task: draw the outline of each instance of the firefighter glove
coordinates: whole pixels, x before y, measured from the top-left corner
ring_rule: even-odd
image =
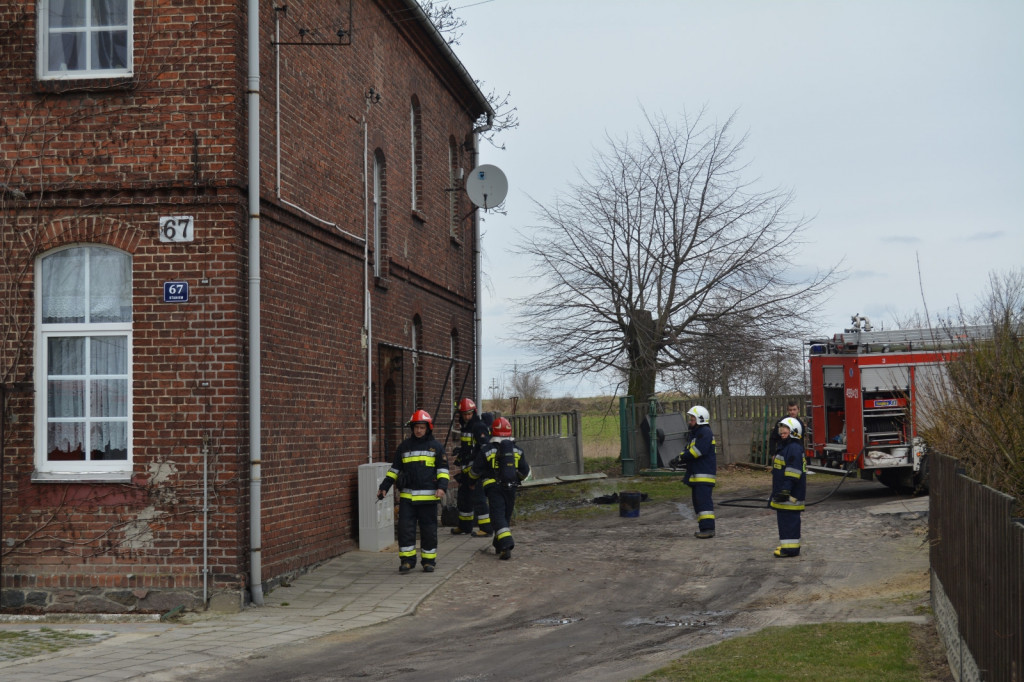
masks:
[[[774,494],[773,501],[780,503],[785,503],[790,501],[791,496],[789,491],[781,491]]]

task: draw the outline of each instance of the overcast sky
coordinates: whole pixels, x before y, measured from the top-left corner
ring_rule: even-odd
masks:
[[[1023,267],[1024,255],[1024,1],[852,0],[831,2],[824,0],[585,0],[456,0],[452,4],[468,23],[454,52],[484,88],[510,92],[522,124],[501,137],[504,152],[484,144],[480,161],[501,167],[508,179],[507,215],[487,212],[483,225],[484,269],[489,280],[483,298],[483,399],[514,363],[528,363],[530,352],[514,346],[510,298],[529,290],[529,263],[507,259],[507,245],[539,223],[531,199],[547,204],[589,168],[595,153],[606,149],[605,139],[636,131],[642,121],[641,108],[673,118],[705,108],[719,122],[736,112],[736,130],[749,136],[743,157],[750,165],[746,178],[795,192],[794,215],[812,218],[800,257],[808,266],[828,266],[844,258],[849,277],[836,287],[822,319],[822,336],[842,331],[857,312],[886,327],[927,306],[932,316],[958,305],[973,306],[986,288],[989,274]],[[605,394],[606,383],[551,383],[552,396]]]

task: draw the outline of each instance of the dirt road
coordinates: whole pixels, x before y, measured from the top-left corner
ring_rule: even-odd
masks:
[[[878,484],[850,481],[832,498],[804,513],[802,556],[782,561],[771,556],[777,540],[774,511],[719,506],[717,538],[697,541],[692,534],[696,526],[690,506],[671,502],[645,501],[637,518],[621,518],[616,512],[585,520],[532,522],[516,527],[517,547],[512,562],[482,552],[419,607],[415,615],[378,626],[315,641],[204,676],[206,680],[462,680],[628,680],[656,669],[690,650],[771,625],[858,620],[919,619],[927,602],[928,579],[925,519],[913,514],[871,514],[870,508],[899,498]],[[810,484],[809,501],[822,497],[838,480],[818,475]],[[762,487],[720,491],[717,499],[765,495]]]

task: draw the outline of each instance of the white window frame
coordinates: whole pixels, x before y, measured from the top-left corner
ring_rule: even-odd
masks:
[[[382,196],[381,198],[383,165],[381,161],[381,155],[379,151],[374,153],[373,158],[372,176],[373,188],[372,197],[374,257],[373,261],[375,277],[381,277],[383,256],[382,251]]]
[[[94,244],[79,244],[49,251],[36,259],[35,318],[34,386],[35,390],[35,469],[31,479],[38,481],[130,481],[133,471],[133,377],[133,322],[125,322],[42,323],[43,304],[42,263],[44,259],[61,251],[78,248],[104,249],[124,253],[115,248]],[[49,340],[53,338],[86,338],[91,339],[101,337],[118,337],[126,340],[126,366],[124,374],[105,375],[93,374],[88,368],[81,378],[85,380],[86,390],[84,399],[85,451],[91,452],[91,431],[88,427],[91,420],[100,418],[92,416],[89,397],[93,382],[107,378],[127,381],[125,414],[121,416],[103,416],[102,421],[122,421],[126,423],[126,460],[98,460],[48,461],[49,389]],[[89,257],[84,272],[85,290],[82,295],[89,301]],[[84,309],[87,318],[90,310],[87,304]],[[129,291],[131,291],[131,273],[129,268]],[[85,356],[87,367],[89,354]]]
[[[37,75],[40,80],[61,80],[124,77],[133,76],[133,63],[134,41],[133,28],[134,0],[79,0],[85,3],[85,25],[78,27],[50,28],[50,9],[52,0],[39,0],[37,19]],[[50,69],[49,64],[49,49],[51,38],[64,33],[83,33],[87,44],[85,51],[87,67],[83,69],[73,70]],[[93,51],[92,46],[92,39],[95,34],[109,31],[126,31],[126,51],[124,68],[92,68]],[[126,24],[96,26],[92,25],[92,6],[94,2],[123,2],[126,6]]]

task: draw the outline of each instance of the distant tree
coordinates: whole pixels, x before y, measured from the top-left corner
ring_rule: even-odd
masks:
[[[547,280],[540,293],[518,300],[519,341],[541,355],[531,369],[567,376],[612,372],[624,374],[627,394],[643,398],[654,393],[657,382],[668,369],[687,370],[702,393],[721,387],[723,377],[699,374],[734,362],[727,351],[743,352],[743,340],[764,339],[776,344],[802,338],[838,276],[835,267],[807,274],[797,260],[806,221],[789,217],[792,195],[780,190],[757,191],[741,177],[744,168],[739,159],[744,139],[732,139],[733,117],[720,124],[706,122],[704,112],[676,123],[644,113],[645,126],[633,137],[608,141],[606,150],[596,156],[593,171],[547,206],[537,205],[542,225],[525,237],[519,251],[535,260],[530,276]]]
[[[540,374],[521,370],[514,365],[510,381],[511,394],[519,399],[519,408],[525,410],[533,410],[538,404],[540,399],[544,397],[545,391],[543,378]]]

